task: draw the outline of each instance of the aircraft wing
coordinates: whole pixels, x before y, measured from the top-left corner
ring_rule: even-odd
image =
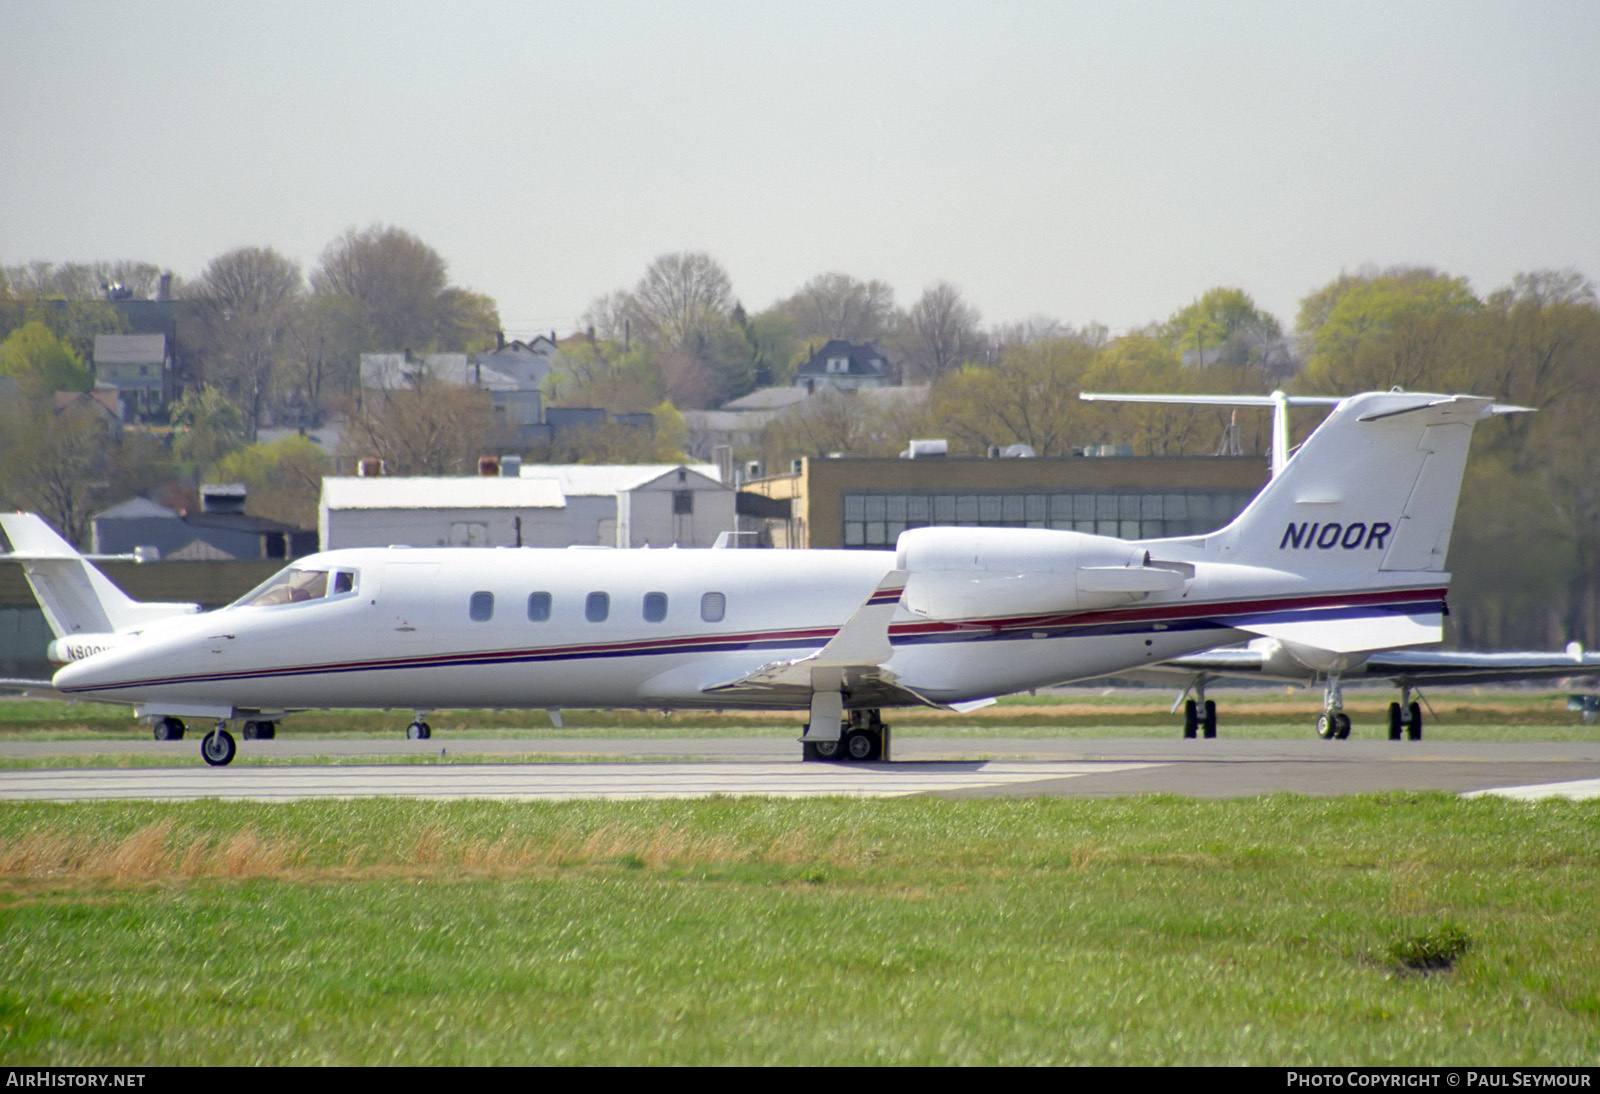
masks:
[[[19,692],[28,697],[52,699],[68,699],[69,697],[55,690],[50,680],[34,680],[14,678],[0,678],[0,691],[11,692]]]
[[[1600,654],[1586,653],[1576,644],[1564,652],[1505,652],[1387,651],[1370,656],[1364,669],[1367,676],[1385,676],[1398,684],[1417,685],[1481,682],[1502,682],[1600,675]]]
[[[868,702],[872,705],[935,704],[898,684],[893,674],[885,666],[894,651],[887,632],[903,593],[908,571],[891,569],[845,623],[822,648],[804,657],[772,662],[736,678],[703,687],[707,694],[728,695],[759,701],[766,699],[804,704],[815,691],[848,692],[853,702]]]
[[[1570,677],[1600,676],[1600,653],[1586,653],[1576,643],[1565,651],[1515,651],[1486,653],[1430,650],[1393,650],[1374,652],[1342,674],[1346,682],[1362,679],[1384,679],[1397,685],[1416,686],[1482,682],[1509,682]],[[1236,677],[1306,682],[1315,675],[1309,668],[1291,675],[1280,664],[1271,664],[1267,652],[1253,646],[1239,646],[1201,652],[1123,674],[1131,678],[1168,682],[1202,674],[1212,677]]]

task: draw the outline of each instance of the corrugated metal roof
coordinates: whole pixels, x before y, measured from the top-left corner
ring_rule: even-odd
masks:
[[[558,483],[549,480],[486,476],[482,477],[324,477],[323,482],[323,502],[329,510],[372,509],[492,509],[565,508],[565,499]]]

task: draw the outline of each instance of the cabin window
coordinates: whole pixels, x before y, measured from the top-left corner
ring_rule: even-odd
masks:
[[[486,622],[492,618],[494,609],[494,597],[491,592],[481,591],[472,593],[469,604],[469,615],[472,620],[478,622]]]
[[[586,597],[585,610],[585,616],[588,621],[597,623],[605,621],[609,615],[609,594],[602,592],[592,592]]]
[[[725,595],[719,592],[708,592],[702,596],[700,612],[703,621],[713,623],[722,621],[725,615]]]
[[[531,593],[528,599],[527,610],[528,619],[533,622],[544,622],[549,620],[551,616],[552,602],[551,594],[546,591]]]
[[[644,595],[643,604],[643,614],[645,621],[653,623],[661,622],[666,618],[668,603],[667,594],[660,592],[651,592]]]
[[[353,592],[355,588],[355,573],[350,571],[337,571],[334,576],[333,595],[338,595]]]

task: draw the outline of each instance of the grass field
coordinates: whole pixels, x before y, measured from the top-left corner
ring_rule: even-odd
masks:
[[[1395,795],[1195,802],[1176,798],[574,803],[413,802],[5,804],[0,813],[0,1064],[1065,1064],[1600,1064],[1600,804]],[[897,711],[895,733],[961,737],[1174,735],[1165,695],[1024,696],[970,716]],[[793,735],[793,717],[572,712],[558,731],[542,713],[440,712],[436,731],[526,737]],[[1455,740],[1593,739],[1556,695],[1435,696],[1429,733]],[[142,737],[124,708],[0,702],[0,737]],[[1225,736],[1306,736],[1316,697],[1263,690],[1226,698]],[[403,715],[329,711],[286,722],[287,736],[394,735]],[[1353,696],[1358,733],[1375,734],[1387,693]]]
[[[708,801],[555,804],[364,802],[16,805],[0,810],[0,1063],[34,1064],[533,1063],[1008,1064],[1053,1063],[1595,1064],[1600,1058],[1600,810],[1594,803],[1465,801],[1436,794],[1209,803],[1163,798],[1111,800]]]

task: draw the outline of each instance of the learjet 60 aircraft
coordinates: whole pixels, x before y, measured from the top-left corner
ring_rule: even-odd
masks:
[[[796,710],[809,714],[801,739],[805,758],[887,759],[886,707],[920,704],[966,710],[1005,693],[1114,673],[1261,636],[1343,649],[1380,649],[1439,640],[1448,576],[1442,572],[1472,428],[1503,409],[1486,398],[1389,392],[1344,399],[1233,523],[1206,536],[1132,541],[1060,530],[933,526],[904,531],[894,551],[401,548],[336,550],[299,559],[233,605],[204,615],[169,605],[139,619],[129,602],[108,604],[87,563],[50,555],[27,516],[4,517],[4,527],[54,625],[68,627],[51,649],[91,651],[58,669],[52,685],[62,695],[131,704],[162,735],[181,733],[184,718],[214,719],[201,752],[215,766],[234,758],[233,721],[266,736],[285,712],[336,707],[414,710],[410,736],[428,736],[425,713],[439,708],[732,708]]]

